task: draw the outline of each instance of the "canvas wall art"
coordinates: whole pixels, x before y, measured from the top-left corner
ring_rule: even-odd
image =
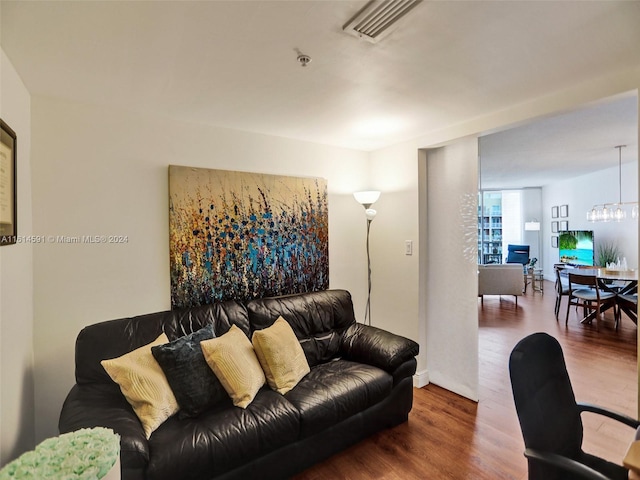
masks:
[[[169,197],[170,256],[172,308],[190,307],[225,300],[245,300],[264,297],[328,289],[328,209],[326,180],[319,178],[305,178],[176,166],[169,166]]]

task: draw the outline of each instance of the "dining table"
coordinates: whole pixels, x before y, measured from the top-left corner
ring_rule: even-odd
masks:
[[[629,270],[619,270],[599,267],[587,268],[582,267],[578,268],[567,267],[560,274],[568,276],[569,273],[594,276],[598,279],[598,285],[602,290],[620,295],[625,295],[637,292],[638,280],[638,270],[633,269]],[[633,322],[637,324],[637,311],[619,303],[616,304],[631,318]],[[581,323],[588,323],[596,316],[594,311],[583,319]]]

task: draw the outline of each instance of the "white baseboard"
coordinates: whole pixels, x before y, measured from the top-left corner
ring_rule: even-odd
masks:
[[[413,379],[413,383],[414,387],[419,388],[423,387],[429,384],[429,377],[427,369],[422,371],[414,373]]]
[[[476,402],[479,401],[477,389],[478,387],[473,388],[466,384],[452,379],[448,376],[442,374],[436,371],[432,374],[432,378],[430,378],[430,383],[432,383],[447,390]]]

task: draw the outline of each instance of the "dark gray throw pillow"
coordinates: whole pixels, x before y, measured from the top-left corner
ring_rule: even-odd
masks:
[[[179,416],[183,418],[196,416],[229,396],[220,382],[206,362],[200,345],[201,341],[207,340],[215,337],[212,324],[201,329],[163,345],[152,347],[151,352],[163,371],[180,407]]]

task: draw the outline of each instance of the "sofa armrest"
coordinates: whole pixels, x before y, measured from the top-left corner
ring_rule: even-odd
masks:
[[[65,399],[60,416],[58,428],[60,433],[65,433],[84,428],[90,428],[99,426],[111,429],[121,436],[121,462],[122,470],[144,470],[149,460],[149,445],[140,422],[130,406],[116,385],[92,383],[92,384],[75,385]]]
[[[412,377],[416,373],[417,367],[417,359],[414,357],[404,362],[397,368],[391,373],[393,378],[393,386],[397,385],[399,382],[405,378]]]
[[[402,364],[418,355],[420,346],[412,340],[372,326],[355,323],[346,330],[343,335],[340,348],[342,354],[345,359],[357,361],[378,367],[392,374]]]

